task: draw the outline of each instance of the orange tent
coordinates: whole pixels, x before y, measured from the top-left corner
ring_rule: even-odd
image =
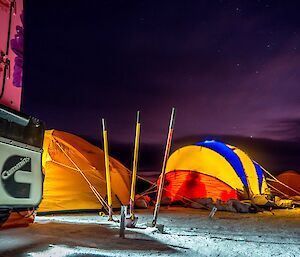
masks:
[[[42,164],[45,177],[44,183],[43,198],[37,212],[75,211],[82,210],[98,210],[106,206],[106,185],[104,159],[104,153],[102,150],[79,137],[68,133],[55,130],[48,130],[45,134],[43,147],[44,151]],[[116,208],[129,203],[130,175],[130,171],[114,158],[110,157],[110,165],[112,188],[113,207]]]

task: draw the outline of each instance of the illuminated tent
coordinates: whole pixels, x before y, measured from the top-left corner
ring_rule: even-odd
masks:
[[[45,177],[42,201],[37,212],[69,211],[88,210],[97,210],[106,206],[105,200],[106,196],[106,185],[104,159],[104,152],[81,138],[71,134],[54,130],[49,130],[45,133],[43,149],[44,148],[42,164]],[[113,207],[117,208],[129,202],[130,175],[129,170],[114,158],[110,157],[110,165],[112,188],[112,193]]]
[[[264,193],[267,188],[267,186],[262,169],[259,165],[252,161],[249,156],[239,149],[233,146],[227,145],[223,143],[211,140],[183,147],[174,152],[168,160],[166,168],[165,188],[163,197],[168,198],[173,202],[184,200],[186,198],[190,199],[201,198],[211,198],[215,200],[219,199],[225,201],[231,198],[235,199],[244,198],[248,198],[254,195]]]

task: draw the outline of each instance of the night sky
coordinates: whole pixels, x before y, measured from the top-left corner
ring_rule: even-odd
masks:
[[[177,113],[174,136],[175,140],[196,135],[227,135],[249,139],[278,140],[296,144],[300,143],[300,2],[296,1],[152,1],[38,1],[26,0],[25,5],[25,68],[22,110],[44,120],[48,128],[54,128],[77,134],[93,140],[101,140],[100,117],[106,118],[111,142],[132,143],[134,135],[135,112],[140,109],[142,122],[142,143],[155,144],[164,144],[166,136],[171,107],[177,107]]]

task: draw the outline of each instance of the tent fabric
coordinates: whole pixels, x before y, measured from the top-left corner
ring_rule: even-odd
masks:
[[[164,190],[165,188],[164,198],[168,198],[172,202],[183,201],[187,198],[190,199],[207,198],[208,196],[214,199],[221,199],[224,201],[226,201],[233,198],[236,199],[238,198],[236,190],[231,187],[222,181],[214,177],[197,172],[193,171],[174,171],[166,174],[165,183]],[[218,188],[218,190],[215,189]]]
[[[277,179],[289,187],[297,191],[298,192],[300,192],[300,174],[295,171],[290,170],[282,173],[275,177],[277,178]],[[281,184],[278,182],[271,182],[270,184],[277,189],[285,194],[289,196],[298,196],[298,194],[294,191]],[[278,194],[278,191],[274,191],[274,194]]]
[[[164,193],[164,197],[168,196],[173,200],[177,200],[182,196],[190,198],[199,198],[193,196],[199,194],[201,198],[210,197],[215,200],[219,199],[225,201],[231,198],[237,199],[239,194],[236,192],[245,193],[252,195],[266,193],[267,185],[261,169],[258,168],[248,155],[236,147],[212,140],[186,146],[181,148],[174,152],[168,160],[166,168],[166,189]],[[190,186],[192,184],[194,189],[192,190]],[[193,174],[201,174],[198,176]]]
[[[31,210],[25,211],[16,212],[18,211],[12,211],[6,221],[2,224],[0,224],[0,229],[4,229],[16,227],[24,227],[29,225],[33,223],[34,221],[35,216],[35,212]]]
[[[230,164],[234,169],[236,171],[242,182],[245,187],[248,187],[248,183],[245,172],[243,166],[243,165],[239,157],[233,152],[231,148],[230,148],[225,144],[212,140],[205,140],[207,141],[197,143],[196,145],[198,146],[202,146],[210,149],[216,152],[225,158],[227,162],[231,163]]]
[[[265,180],[264,182],[264,177],[262,168],[257,163],[253,162],[254,165],[256,170],[258,181],[259,187],[259,191],[262,192],[263,192],[263,182],[267,183],[266,182]],[[264,188],[266,188],[266,184],[264,184]]]
[[[73,211],[102,209],[103,205],[97,198],[93,192],[94,188],[99,193],[102,199],[106,199],[106,185],[104,159],[104,153],[102,150],[79,137],[65,132],[54,130],[45,131],[43,159],[42,164],[45,177],[44,182],[43,198],[37,212]],[[130,171],[114,158],[110,157],[110,169],[111,175],[113,208],[118,208],[123,204],[128,204],[129,199],[130,177]]]
[[[253,161],[252,160],[246,153],[239,149],[233,146],[229,145],[228,145],[232,150],[238,157],[241,161],[243,165],[243,167],[245,171],[247,180],[249,185],[250,195],[254,194],[261,194],[265,190],[266,183],[263,183],[262,189],[263,191],[260,191],[259,188],[259,181],[256,169]]]

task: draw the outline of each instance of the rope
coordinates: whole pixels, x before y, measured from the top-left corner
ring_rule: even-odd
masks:
[[[58,165],[60,165],[66,168],[76,171],[78,171],[78,169],[73,168],[67,165],[61,163],[54,160],[52,160],[52,162]],[[105,204],[107,205],[105,201],[95,188],[93,185],[92,188],[90,184],[90,188],[94,194],[96,194],[102,199],[103,199],[104,202],[103,203],[101,202],[102,205],[106,205]],[[101,181],[104,181],[104,179],[101,179]],[[89,170],[84,170],[87,171],[91,171]],[[99,200],[98,197],[97,199]],[[105,209],[105,206],[104,207]]]
[[[145,178],[138,175],[137,176],[138,178],[149,183],[153,185],[156,185],[156,182],[153,182],[148,179]],[[131,174],[131,172],[128,173]]]
[[[142,196],[146,196],[145,195],[157,192],[157,190],[153,190],[151,191],[145,191],[142,193],[138,195]]]
[[[138,178],[152,185],[147,189],[141,193],[140,194],[140,195],[144,195],[150,192],[147,191],[150,191],[151,193],[153,192],[149,190],[151,190],[156,187],[157,187],[157,183],[155,182],[150,181],[150,180],[143,177],[139,175],[137,175],[137,179]],[[131,171],[127,169],[126,169],[129,175],[132,175]]]
[[[267,181],[276,182],[276,180],[270,178],[266,178]]]
[[[265,169],[262,167],[261,167],[267,174],[277,182],[289,189],[298,194],[299,196],[300,194],[300,192],[299,192],[296,190],[290,187],[279,180],[269,172]]]
[[[281,191],[275,187],[268,183],[268,186],[275,190],[276,191],[280,193],[289,199],[291,198],[286,194]]]
[[[51,162],[55,163],[56,164],[64,167],[75,171],[77,172],[78,170],[75,168],[71,167],[68,165],[66,165],[62,163],[56,161],[52,159]],[[80,170],[83,172],[95,171],[93,169],[89,169],[87,170]],[[106,181],[104,179],[100,177],[100,180],[104,182]]]
[[[34,207],[31,212],[32,213],[29,213],[25,215],[21,214],[22,211],[20,211],[16,210],[16,211],[18,214],[20,216],[24,218],[28,218],[34,215],[36,210],[35,209]],[[30,209],[26,210],[29,211],[29,210]]]
[[[54,138],[53,138],[55,142],[58,146],[60,149],[74,166],[75,166],[76,169],[82,176],[88,184],[91,190],[94,194],[100,203],[104,208],[107,212],[108,210],[108,205],[101,195],[100,194],[96,189],[90,182],[83,172],[81,170],[77,165],[68,155],[61,146],[58,141]]]
[[[178,196],[185,200],[191,202],[189,203],[194,203],[200,206],[205,209],[210,210],[209,208],[204,205],[192,200],[191,199],[181,195],[176,194],[178,195],[176,196]],[[151,189],[155,187],[157,187],[157,183],[155,182],[151,182],[151,181],[146,179],[139,176],[142,179],[150,183],[151,185],[152,183],[152,187],[141,193],[141,195],[145,195],[145,192],[146,192]],[[175,193],[172,194],[171,190],[169,190],[165,188],[162,190],[166,190],[164,191],[171,193],[172,195]],[[152,191],[154,192],[158,191],[156,190],[157,191]]]
[[[153,185],[146,190],[140,193],[140,195],[144,195],[147,194],[152,193],[153,189],[158,186],[155,185]]]
[[[191,199],[181,195],[177,194],[176,195],[184,199],[185,200],[190,201],[190,203],[194,203],[201,206],[201,207],[206,209],[209,210],[211,209],[209,208],[204,205],[192,200]],[[170,193],[173,195],[175,195],[175,193],[172,194],[173,193],[169,190],[165,189],[164,190]]]

